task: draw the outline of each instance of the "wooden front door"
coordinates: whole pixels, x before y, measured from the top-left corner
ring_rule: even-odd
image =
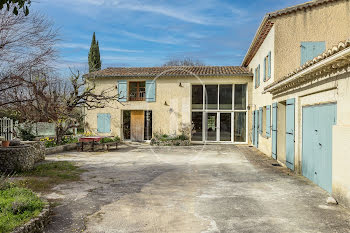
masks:
[[[132,111],[131,112],[131,120],[130,124],[131,132],[131,140],[134,141],[143,141],[144,139],[144,111],[140,110],[134,110]]]

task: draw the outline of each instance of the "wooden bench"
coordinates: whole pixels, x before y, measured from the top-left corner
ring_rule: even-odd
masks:
[[[108,152],[111,146],[115,146],[115,149],[118,149],[118,143],[120,142],[116,141],[114,142],[102,143],[103,146],[104,144],[103,148],[107,147]]]

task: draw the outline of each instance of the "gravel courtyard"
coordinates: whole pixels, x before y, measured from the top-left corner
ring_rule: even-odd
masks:
[[[108,152],[72,152],[49,156],[46,160],[59,161],[74,161],[86,171],[82,174],[81,181],[60,185],[55,188],[53,193],[46,196],[59,204],[54,208],[52,220],[46,231],[48,233],[69,232],[109,233],[124,232],[264,232],[350,232],[350,211],[340,206],[327,206],[326,201],[328,194],[305,178],[292,174],[285,168],[271,165],[276,161],[259,154],[256,150],[247,146],[221,145],[209,145],[203,146],[151,148],[144,144],[129,144],[121,146],[119,150]]]

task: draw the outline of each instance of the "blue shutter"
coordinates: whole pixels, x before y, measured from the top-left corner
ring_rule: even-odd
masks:
[[[156,81],[154,80],[146,80],[146,101],[149,102],[155,102],[156,100]]]
[[[294,166],[295,146],[295,100],[293,97],[292,99],[288,99],[286,102],[287,106],[286,107],[286,164],[289,169],[294,170]]]
[[[257,88],[257,68],[255,68],[255,88]]]
[[[118,83],[118,93],[119,97],[118,98],[120,102],[126,102],[127,100],[128,94],[127,81],[125,80],[119,80]]]
[[[273,103],[272,108],[272,157],[275,159],[277,159],[277,107],[278,109],[277,103]]]
[[[265,56],[264,61],[263,65],[264,63],[263,68],[263,73],[264,77],[263,75],[263,80],[266,81],[266,62],[267,60]]]
[[[111,131],[110,123],[111,117],[112,116],[108,113],[106,114],[102,113],[98,113],[100,114],[97,114],[97,131],[100,133],[110,133]]]
[[[269,137],[271,136],[270,131],[271,133],[271,105],[267,105],[266,108],[266,136]]]
[[[271,78],[271,51],[269,51],[268,56],[268,78]]]
[[[260,63],[258,66],[258,72],[257,70],[258,74],[257,76],[258,78],[258,88],[260,85],[260,72],[261,74],[260,69]]]
[[[261,106],[259,109],[259,133],[262,134],[263,130],[263,109]]]
[[[321,54],[326,50],[325,42],[323,41],[321,42],[301,42],[301,65],[305,64],[307,61],[311,60]]]

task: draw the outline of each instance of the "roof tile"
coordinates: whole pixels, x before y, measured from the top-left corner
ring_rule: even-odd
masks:
[[[84,77],[136,77],[134,76],[143,77],[154,77],[159,75],[166,76],[189,76],[193,75],[204,76],[221,76],[226,75],[230,76],[235,75],[235,76],[240,75],[252,75],[248,68],[239,66],[170,66],[168,67],[165,66],[161,67],[123,67],[107,68],[103,70],[98,71],[89,73],[84,75]]]

